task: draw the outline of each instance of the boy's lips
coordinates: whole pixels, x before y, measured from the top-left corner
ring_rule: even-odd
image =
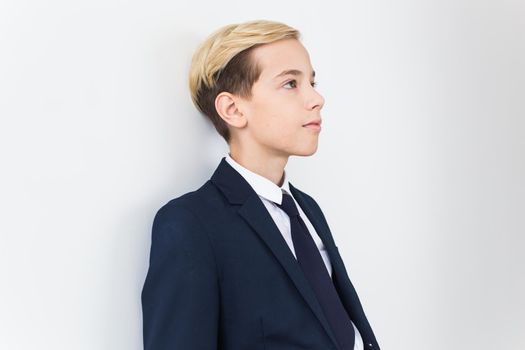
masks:
[[[309,122],[308,123],[303,125],[304,126],[315,125],[320,126],[322,122],[322,119],[317,119],[313,120]]]
[[[306,124],[305,124],[302,126],[312,130],[320,132],[322,120],[319,118],[311,121]]]
[[[321,123],[322,123],[321,119],[317,119],[315,120],[310,122],[302,126],[312,130],[317,131],[319,132],[321,129]]]

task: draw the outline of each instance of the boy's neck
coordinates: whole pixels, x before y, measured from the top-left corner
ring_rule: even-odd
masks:
[[[257,154],[245,152],[240,152],[231,146],[229,153],[230,157],[245,168],[268,179],[280,187],[282,184],[284,177],[284,171],[288,158],[283,158],[261,154]]]

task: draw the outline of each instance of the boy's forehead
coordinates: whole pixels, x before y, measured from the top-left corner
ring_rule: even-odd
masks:
[[[310,77],[314,77],[315,73],[312,68],[309,56],[307,51],[301,43],[295,39],[285,39],[273,43],[261,45],[254,50],[254,58],[261,69],[261,75],[270,80],[278,79],[288,74],[299,76],[306,75]]]

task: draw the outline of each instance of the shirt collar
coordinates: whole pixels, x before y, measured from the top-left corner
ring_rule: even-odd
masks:
[[[289,183],[286,170],[284,170],[284,178],[282,186],[280,187],[268,179],[256,173],[255,173],[241,165],[232,158],[229,153],[225,157],[226,161],[245,179],[258,195],[267,199],[280,205],[282,202],[283,190],[290,195]]]

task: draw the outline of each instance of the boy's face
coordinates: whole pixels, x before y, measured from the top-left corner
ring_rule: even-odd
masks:
[[[252,58],[261,66],[261,74],[258,80],[253,85],[251,98],[247,100],[241,99],[238,106],[246,119],[244,141],[248,138],[252,146],[271,155],[286,156],[295,155],[304,156],[311,155],[317,151],[321,117],[320,112],[324,104],[324,99],[315,89],[312,85],[315,81],[313,71],[308,52],[297,39],[285,39],[254,48]],[[305,125],[311,122],[318,122],[318,126],[314,127]]]

